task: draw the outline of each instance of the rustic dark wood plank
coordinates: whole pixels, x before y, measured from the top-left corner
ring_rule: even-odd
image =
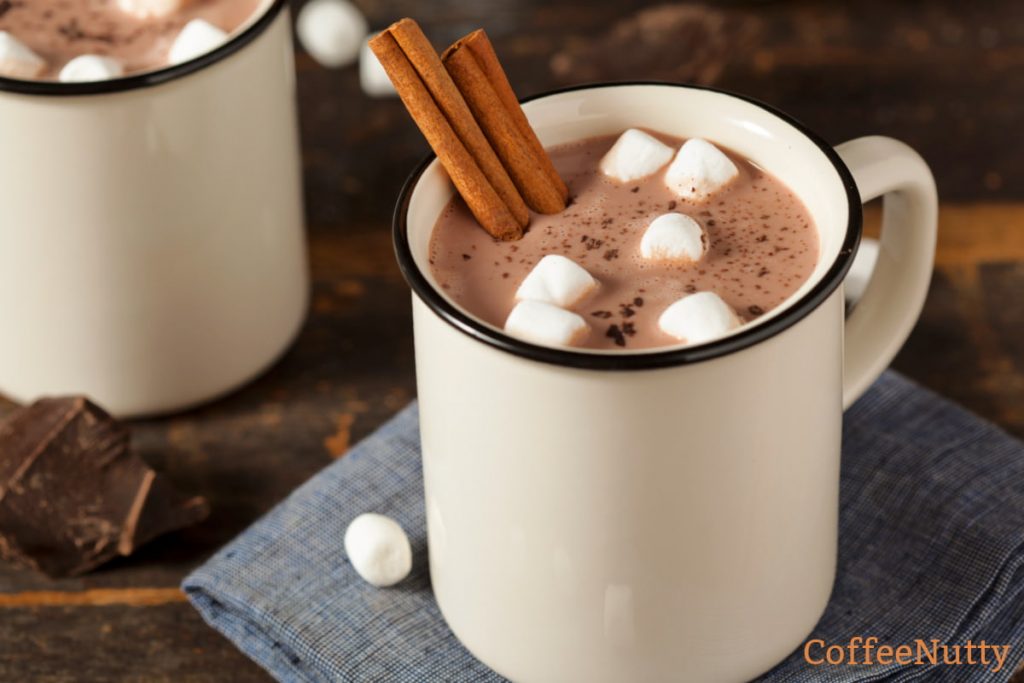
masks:
[[[197,613],[186,604],[181,602],[150,607],[114,606],[7,609],[0,611],[0,680],[39,683],[179,683],[183,681],[229,681],[241,683],[270,681],[270,677],[216,632],[203,624]]]

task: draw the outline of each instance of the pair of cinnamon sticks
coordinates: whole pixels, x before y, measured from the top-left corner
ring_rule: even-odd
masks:
[[[369,44],[394,84],[398,94],[478,222],[497,240],[518,240],[529,222],[530,210],[548,214],[560,212],[565,208],[569,192],[526,118],[485,32],[479,29],[459,40],[439,56],[415,21],[403,18],[372,39]]]

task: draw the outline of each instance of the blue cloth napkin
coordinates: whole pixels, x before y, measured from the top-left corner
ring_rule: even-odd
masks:
[[[838,577],[830,604],[811,638],[844,646],[855,636],[876,636],[880,644],[913,644],[917,639],[966,646],[967,642],[1013,646],[997,674],[992,650],[986,652],[990,665],[967,665],[967,650],[961,649],[961,666],[921,664],[808,665],[802,646],[762,679],[768,681],[1008,681],[1024,654],[1024,444],[890,371],[845,414]],[[314,477],[184,580],[184,589],[205,620],[281,681],[496,681],[503,680],[471,656],[448,630],[434,602],[429,583],[416,406],[411,405],[345,456]],[[365,510],[391,514],[410,533],[415,557],[412,575],[397,587],[380,591],[361,581],[345,558],[341,542],[349,520]],[[821,647],[810,652],[815,660],[825,655]]]

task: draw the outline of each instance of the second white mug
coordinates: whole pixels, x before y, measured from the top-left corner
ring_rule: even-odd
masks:
[[[308,282],[290,18],[284,0],[266,0],[251,21],[221,47],[194,60],[162,70],[89,84],[0,79],[0,308],[0,393],[24,403],[46,394],[85,394],[118,416],[162,413],[188,407],[221,395],[252,378],[276,359],[296,335],[307,310]]]

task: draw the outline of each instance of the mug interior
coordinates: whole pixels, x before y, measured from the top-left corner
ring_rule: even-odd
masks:
[[[819,236],[819,259],[810,277],[782,304],[717,341],[699,345],[680,344],[641,350],[548,349],[556,353],[537,353],[540,347],[513,339],[459,306],[438,286],[429,266],[429,243],[435,222],[455,191],[439,161],[429,158],[405,186],[396,214],[395,235],[399,261],[415,292],[455,326],[496,346],[542,360],[592,367],[596,362],[581,361],[578,357],[647,357],[654,366],[701,359],[734,351],[785,329],[815,308],[838,286],[849,267],[861,233],[861,205],[853,178],[831,147],[790,118],[756,101],[708,88],[658,83],[587,85],[536,97],[524,103],[524,110],[545,147],[602,135],[614,134],[631,127],[642,127],[684,138],[701,137],[734,150],[781,180],[807,206]]]

